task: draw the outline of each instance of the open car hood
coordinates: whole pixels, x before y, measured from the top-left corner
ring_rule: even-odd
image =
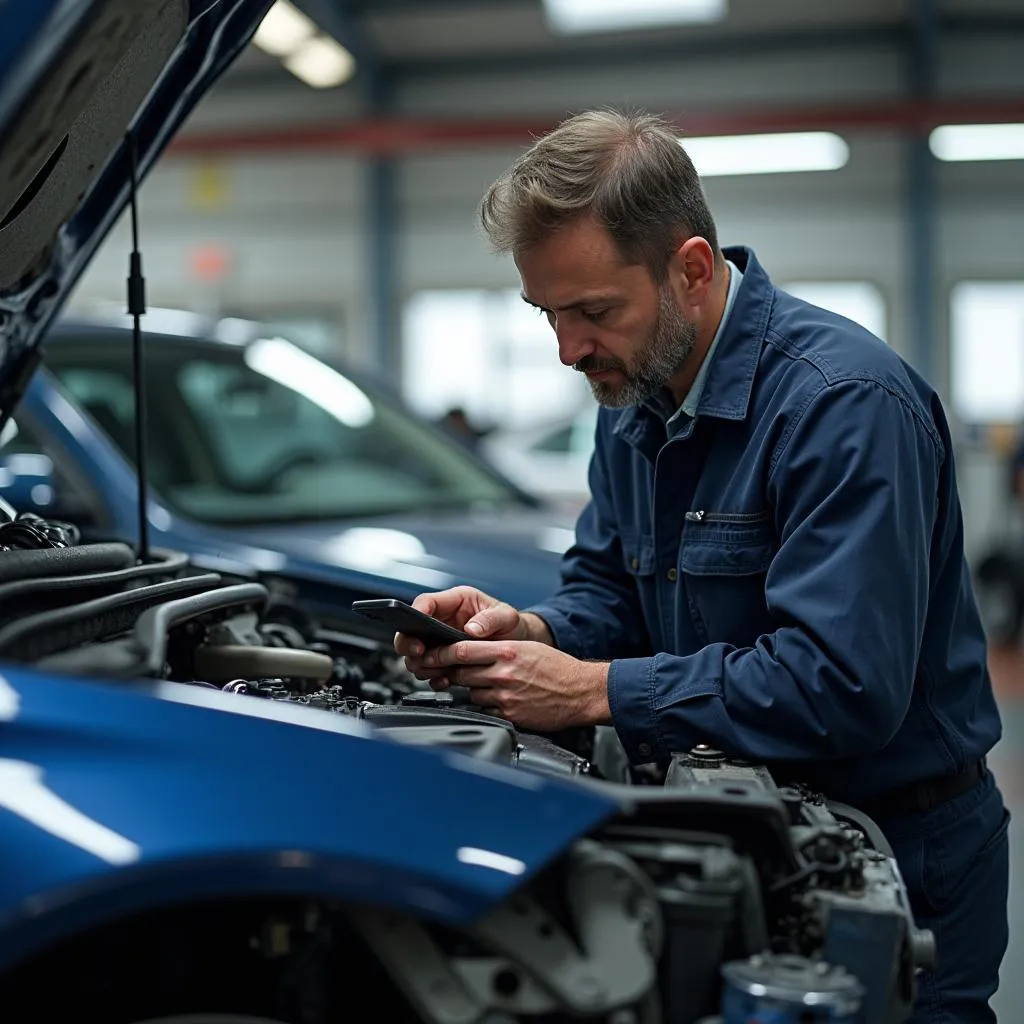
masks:
[[[246,45],[274,0],[3,0],[0,4],[0,424],[9,417],[36,364],[40,341],[96,250],[131,198],[131,151],[127,133],[134,135],[140,182],[198,101]]]

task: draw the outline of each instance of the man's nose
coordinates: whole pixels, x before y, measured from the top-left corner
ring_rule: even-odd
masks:
[[[592,354],[595,349],[595,344],[588,336],[585,325],[562,323],[556,323],[555,330],[558,344],[560,361],[567,366],[573,366],[586,356]]]

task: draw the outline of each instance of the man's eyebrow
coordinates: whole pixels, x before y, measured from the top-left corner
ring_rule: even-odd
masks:
[[[536,309],[546,312],[571,310],[600,303],[607,303],[611,304],[619,301],[619,296],[606,293],[599,293],[584,297],[573,302],[564,304],[550,310],[528,298],[524,292],[520,293],[522,300]]]

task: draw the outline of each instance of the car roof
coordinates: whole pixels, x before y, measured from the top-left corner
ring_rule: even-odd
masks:
[[[184,329],[190,316],[203,328],[195,332],[168,329],[169,320],[155,317],[158,326],[163,325],[165,330],[154,330],[146,325],[151,318],[148,313],[142,319],[143,341],[147,352],[171,348],[206,349],[212,352],[239,352],[258,339],[276,337],[276,332],[264,330],[255,321],[227,318],[219,321],[178,310],[158,311],[182,318],[176,322]],[[67,353],[76,345],[86,344],[94,348],[123,349],[126,356],[130,356],[133,342],[131,320],[127,317],[69,315],[57,321],[48,333],[45,348],[50,355],[57,351]],[[393,381],[379,375],[362,371],[349,365],[343,355],[325,355],[309,352],[310,356],[371,393],[375,400],[386,400],[389,404],[402,407],[407,414],[411,412]],[[221,337],[216,334],[219,329],[226,332]]]
[[[57,322],[48,334],[47,346],[75,344],[87,339],[89,343],[113,347],[123,344],[129,352],[131,347],[133,330],[130,320],[126,317],[120,320],[80,317],[68,317]],[[147,343],[157,343],[162,346],[176,345],[203,346],[222,349],[236,349],[262,336],[257,324],[251,324],[251,330],[243,336],[229,338],[216,336],[216,324],[197,316],[195,324],[206,326],[198,330],[172,329],[166,320],[157,323],[153,328],[147,327],[147,317],[142,318],[143,339]],[[185,326],[184,318],[181,325]]]

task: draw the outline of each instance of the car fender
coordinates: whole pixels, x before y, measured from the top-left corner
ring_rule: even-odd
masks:
[[[617,812],[614,799],[589,787],[469,759],[464,755],[413,748],[384,739],[349,717],[295,705],[177,683],[105,684],[4,667],[0,671],[0,969],[48,943],[124,915],[201,897],[292,894],[396,908],[453,924],[465,924],[492,908],[580,837]]]

